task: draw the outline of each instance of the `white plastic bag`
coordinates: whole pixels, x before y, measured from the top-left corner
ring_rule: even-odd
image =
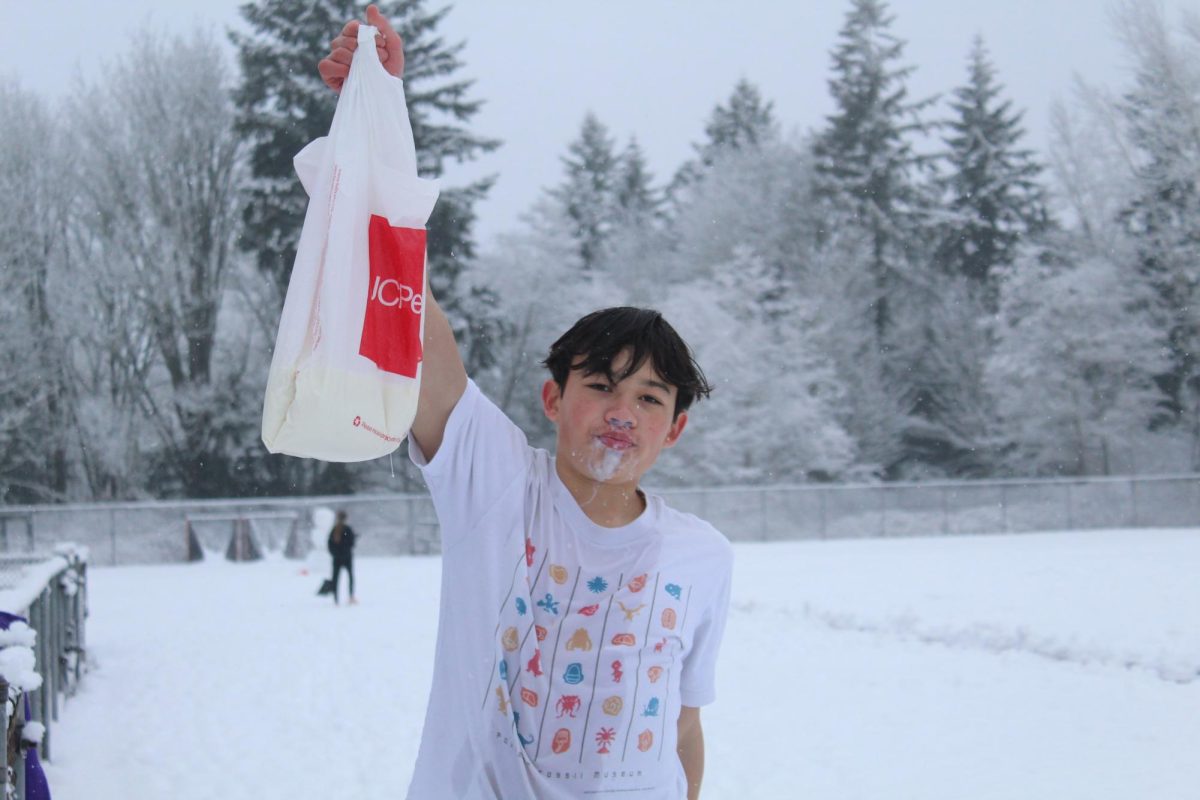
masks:
[[[329,134],[308,144],[293,161],[310,199],[281,317],[264,401],[262,439],[270,452],[342,462],[371,459],[392,452],[406,436],[415,414],[420,383],[425,292],[425,225],[438,196],[437,183],[417,178],[415,147],[401,80],[384,71],[375,48],[376,28],[360,24],[356,51],[339,99]]]

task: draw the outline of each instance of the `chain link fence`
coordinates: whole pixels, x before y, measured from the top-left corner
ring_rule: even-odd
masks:
[[[733,541],[752,541],[988,534],[1009,532],[1137,527],[1200,527],[1200,475],[1175,476],[843,485],[839,484],[659,490],[672,506],[708,520]],[[17,553],[52,547],[56,542],[73,541],[90,548],[92,565],[180,562],[188,560],[188,524],[210,554],[225,547],[239,524],[249,528],[264,550],[300,557],[311,547],[316,509],[345,509],[359,538],[359,556],[437,553],[439,546],[436,518],[430,498],[422,493],[365,495],[191,502],[157,502],[11,507],[0,509],[0,552]]]
[[[662,493],[671,505],[707,520],[732,539],[768,541],[783,540],[992,534],[997,533],[1115,528],[1200,526],[1200,475],[1177,476],[909,483],[675,490]]]
[[[70,541],[89,548],[93,566],[185,562],[189,560],[189,539],[199,542],[208,557],[224,553],[235,531],[247,527],[265,552],[304,557],[312,545],[313,512],[319,509],[346,509],[360,541],[355,553],[362,556],[436,552],[436,520],[429,496],[390,494],[216,501],[113,503],[29,506],[0,508],[0,520],[9,519],[9,537],[0,537],[0,552],[15,553],[45,549],[57,542]]]

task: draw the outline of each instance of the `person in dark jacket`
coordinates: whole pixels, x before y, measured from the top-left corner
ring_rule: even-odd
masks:
[[[341,569],[345,569],[348,575],[349,585],[349,604],[356,604],[354,585],[353,560],[353,550],[355,543],[355,535],[351,527],[346,524],[347,512],[343,510],[338,510],[335,523],[328,538],[328,549],[332,557],[332,580],[333,590],[332,595],[336,605],[339,601],[338,589]]]

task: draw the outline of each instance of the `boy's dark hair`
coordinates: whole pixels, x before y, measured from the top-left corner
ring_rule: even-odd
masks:
[[[564,390],[571,368],[577,369],[585,375],[604,374],[612,384],[619,382],[638,370],[647,359],[662,379],[677,388],[674,416],[678,415],[689,408],[696,399],[709,396],[711,388],[687,344],[657,310],[631,307],[613,307],[592,312],[579,320],[551,346],[548,357],[542,362],[560,388]],[[612,361],[626,349],[631,350],[631,358],[620,375],[613,375]],[[581,356],[585,359],[578,365],[573,364]]]

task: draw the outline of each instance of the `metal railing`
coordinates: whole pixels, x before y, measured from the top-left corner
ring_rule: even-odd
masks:
[[[0,773],[6,777],[7,796],[25,798],[25,760],[28,749],[35,745],[42,757],[51,758],[52,725],[58,721],[61,702],[76,692],[86,668],[87,554],[85,549],[63,544],[54,554],[0,555],[0,595],[8,607],[0,609],[26,618],[36,637],[33,647],[36,668],[42,683],[35,689],[24,691],[0,675],[0,696],[8,698],[3,705],[3,728],[7,733],[7,746],[0,749]],[[26,695],[30,706],[31,720],[44,726],[40,741],[31,741],[24,731]]]
[[[860,484],[811,484],[779,486],[658,489],[671,505],[705,519],[734,541],[752,541],[985,534],[1044,530],[1200,526],[1200,475]],[[58,541],[75,541],[90,548],[93,565],[180,562],[188,560],[188,524],[200,540],[229,542],[238,519],[251,520],[262,545],[288,540],[287,556],[304,557],[310,544],[315,509],[347,509],[358,538],[357,554],[364,556],[437,553],[440,544],[431,498],[421,493],[184,502],[120,503],[0,508],[0,515],[23,519],[12,524],[8,552],[47,547]]]

